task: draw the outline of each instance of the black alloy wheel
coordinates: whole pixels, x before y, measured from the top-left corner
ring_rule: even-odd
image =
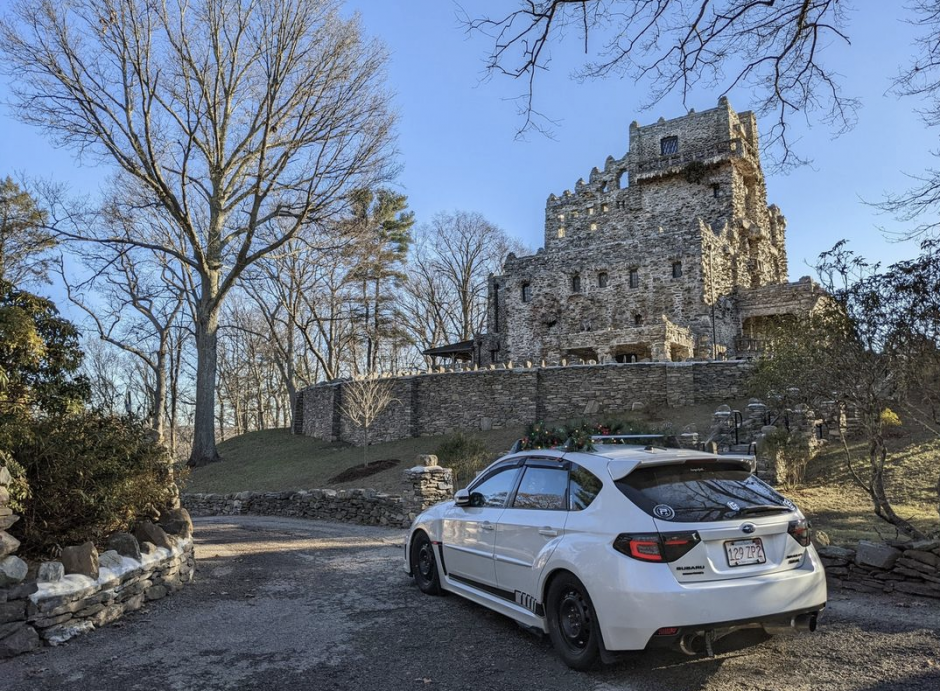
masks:
[[[438,595],[442,592],[433,545],[425,532],[419,531],[412,540],[411,555],[411,568],[416,584],[423,593],[431,595]]]
[[[595,612],[586,588],[573,574],[564,572],[554,578],[549,588],[547,598],[547,614],[550,638],[556,651],[568,666],[577,670],[585,670],[591,667],[598,657],[600,635]]]

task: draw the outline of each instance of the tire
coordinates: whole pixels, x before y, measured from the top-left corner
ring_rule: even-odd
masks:
[[[427,534],[420,530],[415,535],[412,541],[410,556],[411,569],[415,581],[421,592],[430,595],[440,595],[442,590],[433,546]]]
[[[573,669],[583,671],[593,666],[599,656],[600,631],[595,612],[586,588],[572,573],[562,572],[553,579],[548,589],[546,613],[550,637],[556,651],[565,663]]]

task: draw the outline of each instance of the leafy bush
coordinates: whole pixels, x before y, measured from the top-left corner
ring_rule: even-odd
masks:
[[[478,472],[495,460],[495,456],[480,439],[461,432],[455,432],[445,437],[435,451],[441,466],[451,468],[454,473],[455,487],[465,487],[475,477]]]
[[[785,488],[789,489],[798,488],[804,484],[808,465],[814,454],[810,444],[810,437],[803,434],[791,433],[781,426],[766,436],[762,443],[762,452],[774,459],[778,468],[778,482]],[[782,469],[782,477],[779,476]]]
[[[140,516],[153,515],[168,503],[173,491],[172,473],[166,451],[142,422],[129,418],[119,418],[96,412],[81,412],[37,418],[19,436],[10,454],[21,467],[32,497],[21,503],[22,519],[10,529],[22,542],[21,552],[38,555],[54,555],[57,548],[90,540],[100,544],[106,536],[115,531],[128,529]]]

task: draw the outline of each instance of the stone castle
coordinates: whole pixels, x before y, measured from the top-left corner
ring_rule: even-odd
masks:
[[[628,152],[621,158],[608,157],[602,169],[596,168],[562,196],[550,195],[546,207],[544,247],[531,256],[507,256],[503,274],[489,278],[487,332],[470,341],[432,349],[425,353],[483,365],[548,361],[621,362],[740,358],[755,354],[766,321],[811,310],[822,293],[808,277],[788,284],[784,218],[779,208],[769,204],[759,155],[756,119],[752,112],[736,113],[723,97],[716,108],[645,126],[630,124]]]

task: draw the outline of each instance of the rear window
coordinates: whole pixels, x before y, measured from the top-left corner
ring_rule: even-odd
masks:
[[[744,516],[756,516],[787,512],[795,509],[792,503],[754,475],[735,464],[691,461],[683,464],[641,467],[615,483],[621,492],[642,510],[658,519],[676,522],[703,522],[739,519]]]

